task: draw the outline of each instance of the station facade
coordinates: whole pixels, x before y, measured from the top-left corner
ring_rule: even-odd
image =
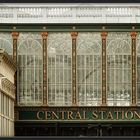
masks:
[[[41,136],[89,136],[121,136],[132,135],[130,136],[140,135],[139,129],[140,125],[140,52],[140,8],[139,4],[126,4],[122,5],[112,4],[108,5],[98,4],[48,4],[40,5],[30,4],[26,5],[14,4],[8,4],[0,7],[0,24],[0,47],[5,50],[17,65],[17,70],[15,76],[16,95],[15,104],[15,136],[22,136],[36,135]]]

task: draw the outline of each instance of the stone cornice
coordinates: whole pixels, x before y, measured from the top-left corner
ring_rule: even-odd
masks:
[[[27,4],[22,5],[18,4],[14,5],[10,4],[5,6],[6,5],[0,5],[0,23],[51,23],[140,23],[140,4],[131,4],[133,5],[127,4],[120,5],[118,4],[95,4],[97,5],[90,3],[92,4],[45,4],[39,5],[31,4],[33,5]]]
[[[6,78],[4,78],[3,80],[2,78],[0,91],[7,95],[8,96],[12,99],[14,100],[15,98],[15,89],[16,89],[15,85]]]
[[[7,52],[6,52],[2,49],[0,49],[0,62],[3,61],[4,61],[10,65],[10,69],[11,67],[15,73],[17,67],[16,66],[16,65],[12,59],[8,54]]]

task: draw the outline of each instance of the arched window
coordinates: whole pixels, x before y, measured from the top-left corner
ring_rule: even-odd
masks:
[[[40,34],[36,33],[20,33],[18,41],[18,71],[17,75],[18,79],[18,92],[17,90],[18,97],[18,101],[19,105],[42,105],[43,91],[42,89],[43,85],[43,66],[42,51],[42,47],[41,43],[42,39]]]
[[[13,47],[12,43],[13,45],[12,35],[9,33],[0,33],[0,48],[4,49],[11,57],[13,53]]]
[[[50,106],[68,106],[72,105],[72,82],[71,78],[72,60],[72,41],[70,33],[49,33],[48,38],[48,102]]]
[[[107,97],[108,105],[113,106],[129,106],[131,102],[131,39],[130,34],[126,32],[124,33],[119,33],[115,32],[117,33],[109,33],[107,37]]]
[[[87,33],[82,32],[78,34],[77,41],[77,82],[78,100],[78,104],[82,106],[82,105],[87,106],[96,106],[101,104],[101,52],[102,48],[101,41],[101,37],[100,33],[93,33],[85,32]]]

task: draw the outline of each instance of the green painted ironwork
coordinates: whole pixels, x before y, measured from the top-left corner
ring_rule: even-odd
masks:
[[[140,24],[0,24],[0,32],[10,32],[14,31],[23,32],[40,32],[44,31],[51,32],[69,32],[73,31],[73,27],[75,27],[74,31],[83,32],[101,32],[103,26],[105,27],[105,31],[110,32],[128,32],[132,31],[132,26],[135,26],[135,31],[139,32],[140,30]]]
[[[43,110],[39,109],[37,112],[37,110],[29,111],[19,111],[19,120],[22,121],[31,121],[29,120],[36,121],[86,121],[84,122],[89,121],[95,122],[98,121],[131,121],[140,121],[140,110],[138,109],[133,110],[133,109],[130,108],[118,109],[117,110],[115,109],[106,108],[106,110],[100,110],[94,109],[88,110],[90,109],[76,110],[70,110],[72,109],[65,110],[61,109],[57,110]]]

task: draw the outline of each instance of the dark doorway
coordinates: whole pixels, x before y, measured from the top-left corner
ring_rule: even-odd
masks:
[[[80,123],[43,123],[22,123],[16,122],[15,125],[15,136],[140,136],[140,124],[133,123],[127,124],[123,123],[105,124],[100,123],[96,124]]]

